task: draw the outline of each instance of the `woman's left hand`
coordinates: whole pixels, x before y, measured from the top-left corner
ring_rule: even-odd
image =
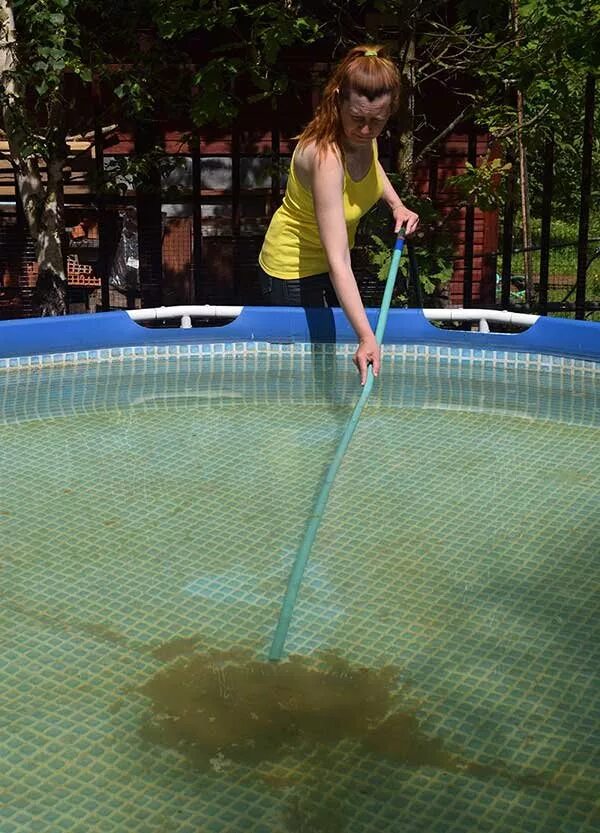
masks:
[[[419,224],[419,216],[414,212],[409,210],[401,203],[393,208],[394,224],[394,230],[396,234],[404,224],[406,227],[406,234],[407,236],[413,233],[417,228]]]
[[[380,349],[374,334],[372,332],[360,339],[358,348],[353,358],[353,361],[359,372],[361,386],[366,383],[368,371],[368,366],[372,364],[373,374],[377,378],[380,367]]]

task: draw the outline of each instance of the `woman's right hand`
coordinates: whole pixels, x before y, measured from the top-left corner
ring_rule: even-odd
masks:
[[[353,361],[359,372],[361,385],[365,384],[367,379],[368,365],[372,365],[374,377],[378,376],[380,365],[380,348],[375,338],[375,336],[371,331],[370,335],[361,338],[356,352],[353,358]]]

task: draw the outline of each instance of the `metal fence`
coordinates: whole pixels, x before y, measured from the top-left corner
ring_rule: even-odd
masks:
[[[67,190],[65,253],[69,309],[76,312],[189,303],[232,304],[260,304],[257,257],[268,221],[283,196],[291,151],[289,140],[282,140],[276,119],[270,130],[268,144],[250,140],[242,128],[233,130],[227,149],[211,143],[192,142],[185,152],[173,156],[173,168],[143,193],[128,192],[119,196],[97,196],[74,188],[75,175]],[[524,251],[515,245],[516,183],[512,178],[502,216],[501,242],[496,252],[486,253],[488,273],[497,274],[497,286],[487,290],[484,306],[544,313],[557,313],[584,318],[600,311],[600,281],[589,280],[590,267],[600,256],[599,239],[589,235],[595,80],[590,78],[587,85],[581,178],[581,200],[578,241],[553,246],[551,239],[554,144],[550,139],[545,146],[540,243],[533,248],[537,261],[532,291],[526,292],[516,259]],[[26,232],[23,214],[7,190],[5,170],[4,204],[0,203],[0,318],[33,315],[33,294],[36,276],[34,244]],[[481,306],[481,212],[469,205],[464,211],[457,255],[460,286],[453,291],[451,302],[466,307]],[[359,253],[356,262],[357,277],[366,304],[377,305],[383,288]],[[551,254],[570,244],[577,249],[576,275],[551,276]],[[109,169],[115,159],[105,148],[100,136],[96,138],[93,164],[100,170]],[[481,146],[481,137],[471,128],[466,145],[466,159],[475,166]],[[418,305],[423,300],[414,287],[409,302]],[[437,168],[429,163],[429,191]]]
[[[595,77],[590,74],[586,79],[580,183],[580,201],[577,239],[570,242],[552,243],[553,192],[555,175],[555,144],[552,138],[546,141],[543,153],[543,168],[541,206],[541,225],[539,245],[524,248],[515,246],[516,184],[514,175],[509,181],[507,198],[503,213],[502,247],[497,254],[501,260],[498,300],[503,308],[532,310],[542,314],[555,313],[574,316],[579,319],[596,315],[600,308],[600,274],[596,280],[590,276],[590,270],[600,257],[600,238],[589,235],[592,200],[592,156],[594,139]],[[571,247],[576,250],[576,273],[551,276],[552,254]],[[524,285],[524,276],[515,273],[514,264],[515,256],[533,252],[539,262],[534,270],[535,282],[530,288]]]

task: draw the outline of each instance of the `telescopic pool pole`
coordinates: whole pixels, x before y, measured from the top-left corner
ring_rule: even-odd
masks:
[[[330,492],[341,462],[350,442],[362,411],[372,389],[374,378],[371,365],[369,365],[366,381],[343,434],[314,505],[302,543],[297,553],[283,600],[278,622],[269,654],[269,660],[277,662],[281,659],[288,631],[307,562],[321,521],[324,513]],[[404,244],[405,232],[403,227],[398,233],[388,274],[375,333],[377,344],[381,345],[386,325],[393,292]]]

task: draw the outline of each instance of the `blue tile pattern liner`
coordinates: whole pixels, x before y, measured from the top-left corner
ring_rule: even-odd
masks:
[[[383,368],[339,474],[312,553],[286,647],[319,669],[330,655],[373,673],[392,665],[394,692],[418,725],[418,743],[445,751],[420,762],[364,750],[352,735],[327,743],[302,742],[248,764],[226,747],[201,768],[188,749],[157,744],[147,732],[152,712],[147,683],[212,651],[246,651],[259,661],[266,655],[288,573],[320,482],[359,391],[348,347],[242,343],[122,348],[0,360],[0,563],[2,570],[0,621],[0,833],[246,833],[590,833],[599,829],[600,719],[600,363],[541,355],[414,345],[386,347]]]

